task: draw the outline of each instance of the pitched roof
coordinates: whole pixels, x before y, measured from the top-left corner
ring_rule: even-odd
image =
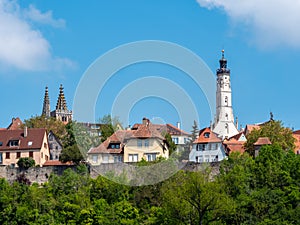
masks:
[[[243,130],[242,132],[240,132],[237,134],[229,138],[229,140],[234,140],[232,139],[239,141],[239,140],[244,134]]]
[[[244,145],[245,141],[239,141],[233,138],[229,140],[224,139],[226,140],[223,141],[224,146],[225,144],[226,149],[229,154],[233,152],[237,152],[244,153],[245,151]]]
[[[35,149],[39,149],[42,147],[43,143],[44,136],[46,132],[46,129],[42,128],[28,128],[27,131],[27,135],[25,138],[24,133],[24,129],[14,130],[0,130],[0,142],[2,142],[2,146],[0,146],[0,151],[11,150],[22,150]],[[10,146],[10,141],[18,141],[18,145],[16,146]]]
[[[21,129],[22,124],[23,124],[20,118],[18,117],[16,118],[12,118],[12,122],[10,124],[7,128],[7,130],[12,130]]]
[[[75,165],[71,162],[62,163],[61,161],[57,160],[50,160],[46,161],[43,165],[44,166],[66,166]]]
[[[296,130],[298,131],[294,131],[293,134],[300,135],[300,130]]]
[[[117,131],[109,137],[102,143],[98,146],[94,148],[91,148],[88,152],[88,154],[103,153],[109,153],[111,154],[116,153],[120,153],[123,151],[124,141],[126,139],[130,138],[132,135],[132,131],[130,130],[120,130],[118,131]],[[119,148],[109,148],[111,143],[118,144],[120,145]]]
[[[118,130],[97,147],[93,148],[91,148],[88,152],[88,154],[103,153],[107,153],[114,154],[121,153],[125,144],[128,139],[132,139],[143,138],[145,139],[150,138],[156,138],[161,140],[165,140],[166,139],[162,136],[161,131],[162,127],[153,124],[148,121],[148,123],[142,124],[135,124],[132,129],[133,130]],[[111,144],[120,144],[119,148],[111,148]]]
[[[259,137],[258,140],[253,144],[257,146],[262,145],[268,145],[272,144],[268,137]]]
[[[167,128],[167,132],[171,135],[188,135],[190,134],[186,132],[171,124],[166,124]]]
[[[216,136],[218,135],[216,134],[208,127],[206,128],[202,128],[204,129],[200,130],[198,139],[197,139],[192,143],[198,143],[196,144],[203,143],[211,143],[222,142],[222,140]]]

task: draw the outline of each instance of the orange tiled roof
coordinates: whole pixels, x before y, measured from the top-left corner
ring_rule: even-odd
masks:
[[[272,144],[268,137],[259,137],[258,140],[253,144],[257,146],[258,145],[268,145]]]
[[[28,128],[27,131],[27,135],[28,136],[24,137],[24,129],[14,130],[0,130],[0,142],[2,142],[2,146],[0,146],[0,151],[10,150],[22,150],[35,149],[39,149],[42,147],[43,143],[43,139],[46,132],[46,129],[42,128]],[[18,146],[9,146],[9,142],[11,141],[14,140],[19,141],[19,142]]]
[[[223,141],[219,138],[217,136],[214,132],[213,133],[209,127],[207,128],[205,128],[200,131],[198,139],[197,139],[192,143],[212,143],[221,142]]]

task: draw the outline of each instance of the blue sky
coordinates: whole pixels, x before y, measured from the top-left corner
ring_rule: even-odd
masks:
[[[180,0],[176,1],[158,0],[136,0],[124,1],[118,0],[101,1],[97,0],[75,1],[16,1],[0,0],[0,64],[1,96],[0,127],[7,127],[13,117],[27,118],[41,114],[45,86],[48,86],[52,111],[55,107],[60,84],[63,84],[68,105],[71,109],[75,92],[80,80],[89,66],[99,57],[114,48],[132,42],[147,40],[159,40],[175,43],[189,49],[200,57],[215,74],[219,61],[223,47],[231,73],[234,113],[242,125],[267,121],[271,110],[275,119],[282,120],[286,126],[300,130],[298,89],[300,83],[299,68],[300,56],[299,1],[285,0],[264,1],[252,0],[238,2],[231,0]],[[199,120],[201,127],[209,125],[211,119],[208,104],[203,93],[188,76],[181,71],[170,66],[157,63],[140,63],[125,68],[114,74],[101,91],[95,107],[95,120],[111,112],[111,107],[120,91],[135,80],[151,76],[161,77],[174,82],[189,94],[199,113],[198,118],[189,118]],[[137,87],[136,94],[144,98],[133,106],[128,115],[130,124],[140,121],[144,116],[161,121],[175,124],[180,118],[179,112],[182,105],[173,105],[165,98],[143,96],[143,90]],[[191,121],[182,121],[186,130],[191,130]],[[177,93],[176,89],[165,89],[169,92]]]

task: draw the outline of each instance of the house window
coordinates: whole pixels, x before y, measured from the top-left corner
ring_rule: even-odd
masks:
[[[109,156],[108,155],[104,155],[103,158],[103,163],[108,163],[109,160]]]
[[[33,158],[33,152],[29,152],[29,157]]]
[[[120,144],[117,144],[115,145],[116,149],[120,149]]]
[[[188,138],[184,138],[184,144],[186,144],[188,142]]]
[[[204,135],[205,138],[209,138],[210,137],[210,133],[209,132],[205,132]]]
[[[201,148],[202,146],[202,151],[205,151],[205,144],[202,144]]]
[[[111,149],[115,149],[115,144],[111,144]]]
[[[209,156],[205,156],[205,162],[209,162]]]
[[[120,155],[121,156],[115,155],[114,157],[114,161],[115,163],[122,162],[123,161],[123,157]]]
[[[10,159],[10,152],[6,152],[6,159]]]
[[[15,146],[19,146],[19,140],[10,140],[9,145],[11,147]]]
[[[0,142],[0,146],[4,145],[3,144],[3,142]]]
[[[21,157],[21,152],[17,152],[16,155],[16,157],[17,159]]]
[[[129,154],[128,158],[129,156],[128,161],[131,162],[137,162],[138,160],[138,154]]]
[[[149,146],[149,140],[147,138],[144,142],[144,145],[147,149]]]
[[[41,152],[41,158],[43,158],[43,152]]]
[[[198,160],[200,160],[197,162],[203,162],[203,156],[199,156]]]
[[[138,139],[137,142],[137,146],[140,148],[142,148],[142,140]]]
[[[176,144],[180,143],[179,142],[179,138],[177,137],[173,138],[172,137],[172,141]]]
[[[93,163],[97,163],[98,161],[98,155],[93,155],[92,158]]]
[[[3,162],[3,157],[1,152],[0,154],[0,164],[4,163]]]
[[[150,154],[146,154],[147,160],[148,161],[155,161],[156,159],[156,153],[148,153]]]
[[[44,148],[47,148],[47,143],[44,143]]]

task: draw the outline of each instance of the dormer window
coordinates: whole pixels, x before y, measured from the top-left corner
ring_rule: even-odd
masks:
[[[210,133],[209,132],[205,132],[204,135],[205,138],[209,138],[210,137]]]
[[[19,146],[19,140],[11,140],[10,139],[9,144],[10,147]]]
[[[109,145],[109,148],[112,149],[120,149],[120,144],[118,143],[113,143]]]

